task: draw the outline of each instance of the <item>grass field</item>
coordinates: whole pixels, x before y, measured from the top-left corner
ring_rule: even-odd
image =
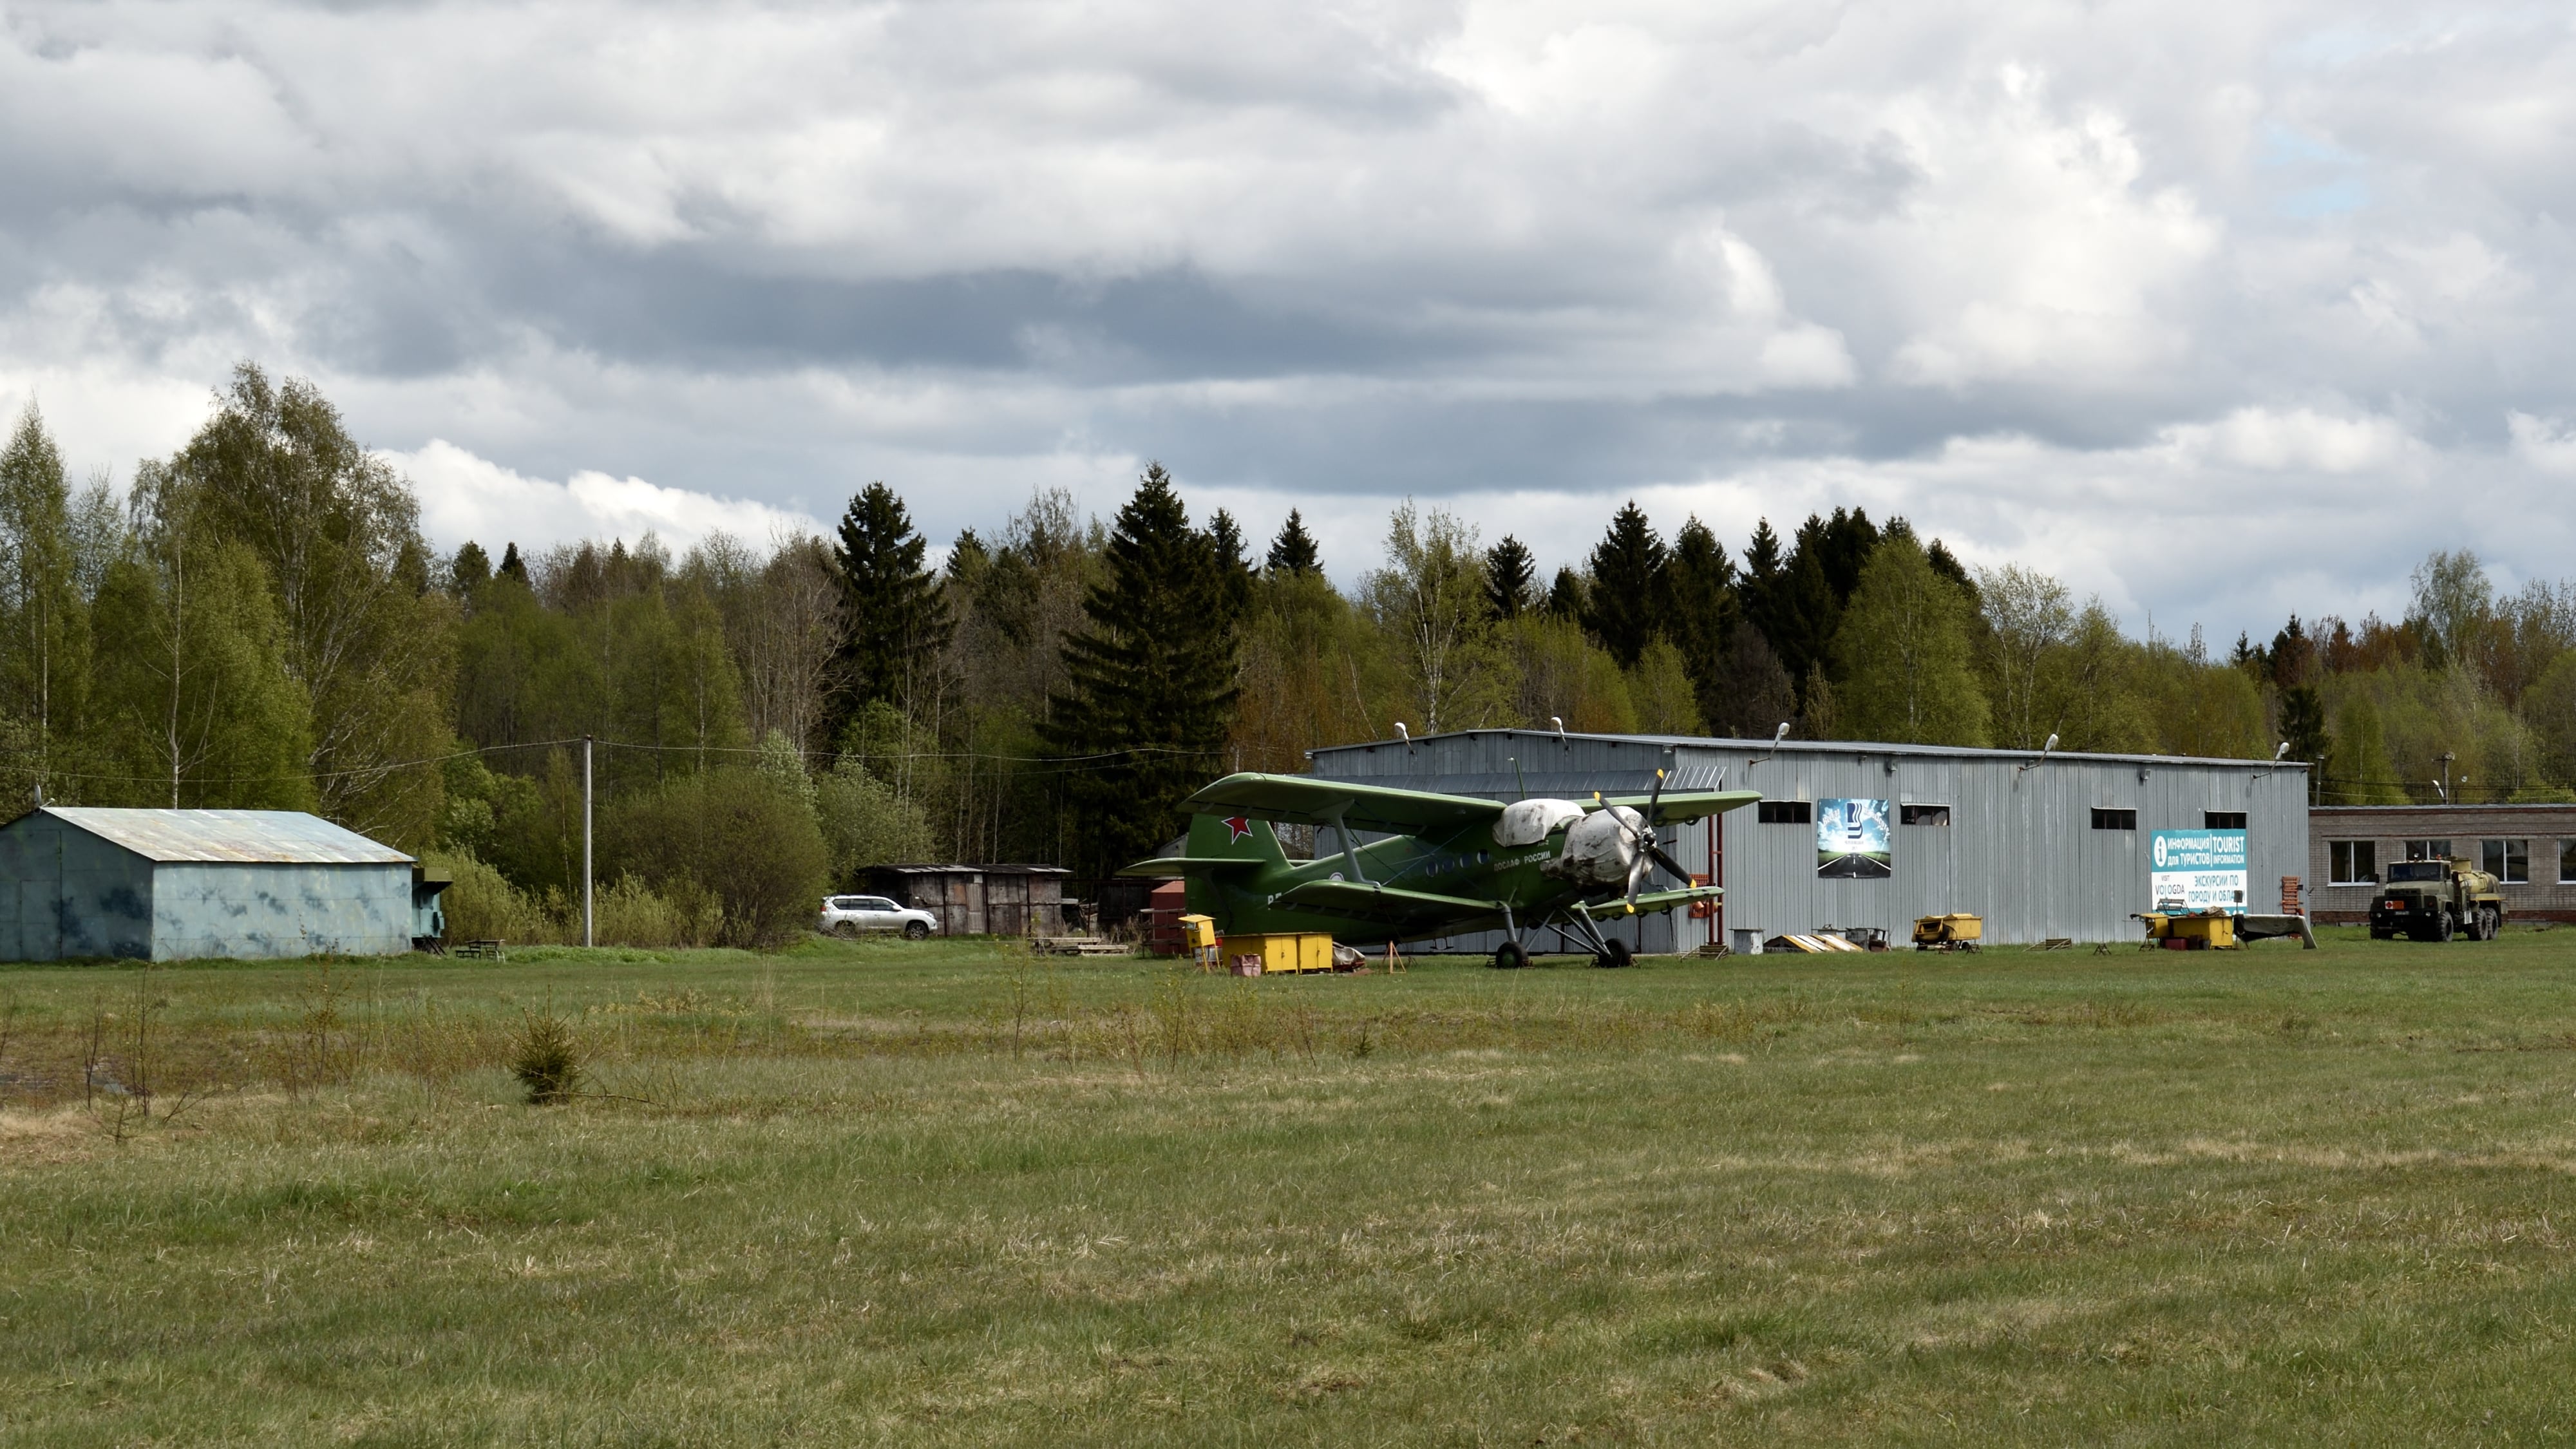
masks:
[[[2576,1435],[2576,929],[2435,947],[2331,933],[2319,951],[1650,960],[1625,973],[1422,961],[1406,974],[1240,982],[1124,960],[1046,964],[973,943],[817,945],[784,955],[542,951],[508,962],[0,970],[0,1438],[11,1444],[833,1444],[2534,1443]],[[564,1106],[532,1107],[506,1065],[532,1017],[562,1021],[588,1058],[584,1089]]]

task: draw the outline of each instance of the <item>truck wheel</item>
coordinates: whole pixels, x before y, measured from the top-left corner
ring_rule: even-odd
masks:
[[[930,929],[925,923],[915,921],[906,923],[902,933],[905,939],[912,941],[924,940],[930,933]]]
[[[2457,924],[2451,911],[2445,910],[2440,913],[2433,938],[2437,942],[2447,943],[2454,939],[2457,929]]]
[[[2496,908],[2490,907],[2481,910],[2481,940],[2494,941],[2500,933],[2501,924],[2500,913]]]
[[[1525,968],[1529,963],[1528,953],[1520,944],[1507,941],[1497,948],[1491,966],[1499,970],[1515,970]]]

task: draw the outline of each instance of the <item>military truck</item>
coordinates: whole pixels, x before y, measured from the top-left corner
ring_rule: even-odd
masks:
[[[2450,941],[2460,932],[2475,940],[2493,940],[2504,921],[2505,909],[2496,878],[2461,858],[2393,862],[2371,903],[2370,932],[2373,939],[2390,939],[2402,933],[2418,941]]]

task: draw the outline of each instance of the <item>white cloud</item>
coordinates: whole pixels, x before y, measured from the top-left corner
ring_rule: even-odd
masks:
[[[617,478],[595,471],[575,471],[565,483],[527,477],[436,438],[418,450],[381,455],[413,482],[421,498],[423,530],[437,547],[452,548],[472,539],[497,558],[507,543],[517,543],[525,553],[548,545],[591,539],[636,539],[650,532],[678,553],[720,530],[757,546],[790,534],[823,532],[817,519],[755,502],[657,485],[635,477]]]

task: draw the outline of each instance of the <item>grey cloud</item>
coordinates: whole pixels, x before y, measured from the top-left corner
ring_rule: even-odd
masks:
[[[1405,495],[1475,500],[1494,532],[1566,529],[1640,489],[1740,530],[1846,496],[1956,530],[1966,548],[2044,548],[2119,597],[2250,625],[2285,602],[2263,546],[2228,544],[2190,571],[2119,550],[2150,496],[2156,524],[2296,530],[2328,549],[2298,577],[2322,608],[2376,596],[2407,549],[2468,542],[2523,572],[2547,572],[2556,535],[2516,526],[2432,541],[2402,526],[2412,499],[2481,476],[2546,510],[2565,481],[2512,450],[2506,414],[2573,420],[2566,130],[2576,117],[2576,39],[2539,12],[2468,9],[2430,31],[2407,6],[2379,5],[1590,7],[896,5],[877,7],[210,5],[25,6],[0,39],[0,386],[99,374],[143,389],[239,353],[324,377],[370,438],[406,450],[439,437],[535,477],[591,469],[817,510],[868,476],[912,486],[943,530],[1013,507],[1032,482],[1076,479],[1107,504],[1146,455],[1246,507],[1314,497],[1357,520]]]

